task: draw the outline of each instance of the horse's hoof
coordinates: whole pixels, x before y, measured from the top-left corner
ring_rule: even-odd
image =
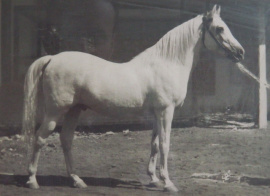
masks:
[[[163,188],[164,186],[164,185],[161,181],[157,181],[155,182],[150,182],[148,186],[151,187],[159,188]]]
[[[33,189],[39,189],[39,186],[37,182],[33,182],[29,181],[25,184],[30,188]]]
[[[82,181],[78,181],[74,182],[74,187],[77,188],[87,188],[87,185],[83,182],[85,181],[80,180]]]
[[[165,187],[164,188],[164,192],[175,193],[179,192],[177,191],[179,190],[175,187],[177,186],[172,185],[171,186]]]

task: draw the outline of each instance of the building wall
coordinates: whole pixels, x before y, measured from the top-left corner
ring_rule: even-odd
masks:
[[[192,78],[189,83],[187,96],[182,108],[177,108],[175,112],[175,118],[191,117],[200,113],[211,112],[224,112],[229,108],[233,111],[244,113],[250,113],[255,115],[257,108],[257,97],[256,93],[258,86],[251,80],[238,71],[234,64],[226,59],[212,55],[213,59],[209,63],[214,64],[210,66],[211,75],[208,71],[202,73],[211,77],[199,92],[194,87],[196,78]],[[13,76],[9,78],[6,76],[0,87],[0,125],[21,125],[23,94],[23,85],[24,75],[29,66],[42,52],[39,43],[37,30],[39,24],[25,12],[15,12],[14,16],[15,20],[12,31],[16,30],[12,38],[6,37],[2,34],[2,49],[9,48],[5,52],[12,51],[10,48],[14,47],[13,55],[2,60],[2,75],[8,74]],[[191,16],[183,16],[176,12],[170,14],[159,12],[159,19],[151,18],[155,11],[149,13],[149,20],[134,20],[134,16],[126,15],[130,11],[120,12],[120,17],[122,20],[117,22],[114,48],[112,56],[112,61],[121,62],[128,60],[153,44],[170,29],[179,24],[179,21],[185,21]],[[246,58],[243,63],[253,72],[257,74],[257,44],[253,32],[234,25],[230,27],[234,35],[244,47],[246,51]],[[116,123],[116,121],[89,111],[85,111],[81,118],[81,124],[102,123]],[[148,113],[137,119],[122,119],[121,123],[133,120],[140,122],[150,118]],[[25,1],[27,6],[31,6],[35,5],[35,1]],[[8,65],[14,69],[12,75],[10,69],[5,69]],[[9,42],[4,42],[7,46],[3,44],[3,40],[8,38]],[[197,83],[203,83],[205,79],[200,79]],[[14,6],[21,6],[25,5],[21,3]],[[206,87],[211,84],[211,88]]]
[[[2,83],[2,76],[1,78],[2,74],[2,52],[1,54],[2,49],[1,51],[0,49],[0,87]],[[2,41],[1,43],[2,39],[1,41],[2,33],[2,14],[0,14],[0,48],[1,50],[1,48],[2,43],[1,45]],[[0,10],[2,10],[2,0],[0,0]]]

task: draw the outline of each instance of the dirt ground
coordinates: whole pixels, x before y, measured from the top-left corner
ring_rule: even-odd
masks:
[[[39,164],[38,173],[39,190],[32,190],[25,187],[27,179],[26,165],[27,160],[20,136],[0,137],[0,196],[10,195],[14,196],[19,195],[59,196],[66,195],[169,195],[160,190],[147,187],[150,178],[145,174],[150,151],[151,130],[131,131],[125,134],[121,132],[111,133],[77,133],[73,148],[76,172],[89,186],[85,189],[72,188],[70,180],[66,177],[66,173],[63,154],[60,145],[58,132],[48,138],[48,145],[43,149]],[[180,191],[176,195],[203,195],[208,196],[231,195],[270,195],[270,130],[246,129],[222,129],[189,127],[191,128],[172,129],[171,148],[169,158],[169,170],[171,178]]]

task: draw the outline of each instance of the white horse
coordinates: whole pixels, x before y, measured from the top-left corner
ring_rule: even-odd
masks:
[[[244,58],[244,49],[233,36],[227,26],[220,17],[220,7],[215,6],[210,12],[196,17],[171,30],[153,46],[147,49],[129,62],[120,64],[110,62],[89,54],[78,52],[65,52],[52,56],[45,56],[35,61],[28,70],[25,82],[25,93],[24,106],[23,129],[26,138],[33,138],[33,152],[29,167],[29,176],[28,186],[35,189],[39,187],[36,178],[37,166],[41,148],[45,143],[47,137],[52,133],[56,126],[59,118],[64,117],[63,128],[60,134],[60,138],[65,158],[68,176],[73,180],[75,187],[83,188],[87,185],[75,174],[73,168],[71,148],[74,132],[81,110],[86,108],[101,113],[118,118],[128,113],[139,115],[146,110],[150,111],[154,117],[150,159],[148,166],[148,173],[151,179],[150,185],[157,186],[163,184],[165,190],[174,192],[178,191],[169,177],[167,163],[170,141],[171,125],[175,107],[183,104],[186,95],[188,82],[194,60],[199,54],[200,48],[205,47],[210,50],[224,55],[237,62]],[[44,117],[40,128],[35,132],[35,119],[39,96],[43,99],[44,111]],[[156,174],[156,163],[159,150],[160,152],[160,178],[163,182],[162,184]]]

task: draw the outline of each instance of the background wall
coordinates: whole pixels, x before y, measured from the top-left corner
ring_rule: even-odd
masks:
[[[158,41],[167,31],[213,6],[209,1],[178,1],[173,8],[169,2],[157,1],[151,3],[142,1],[101,1],[80,1],[86,2],[84,12],[80,10],[79,1],[73,1],[77,7],[68,3],[67,7],[60,6],[62,1],[12,0],[1,0],[2,9],[0,13],[1,19],[1,73],[0,100],[0,126],[20,125],[22,113],[23,87],[24,76],[29,66],[35,59],[48,53],[43,41],[48,41],[46,31],[53,25],[59,34],[59,39],[63,40],[59,46],[59,51],[70,50],[78,50],[92,53],[115,62],[122,62],[127,61]],[[256,116],[258,99],[257,95],[258,85],[238,71],[234,64],[225,59],[203,51],[201,59],[196,67],[189,83],[187,97],[182,108],[175,111],[175,119],[190,118],[203,113],[224,112],[228,111],[242,113],[248,113]],[[257,30],[254,26],[257,21],[255,14],[257,4],[242,3],[237,1],[228,1],[222,5],[222,16],[229,26],[232,32],[246,50],[246,56],[243,63],[254,73],[258,73],[257,61],[258,49]],[[81,118],[81,124],[98,123],[122,123],[134,121],[141,122],[151,117],[147,114],[137,119],[124,119],[120,122],[86,111]],[[80,20],[89,10],[91,17],[78,25],[76,21],[72,21],[76,27],[74,32],[68,29],[73,29],[69,21],[76,18]],[[109,9],[111,14],[102,19],[102,13],[104,9]],[[110,30],[102,30],[102,24],[107,27],[109,23]],[[254,21],[246,17],[250,15]],[[93,29],[99,29],[99,31],[90,31]],[[59,4],[54,6],[54,1]],[[96,2],[102,2],[99,6]],[[267,54],[268,62],[270,57]]]

